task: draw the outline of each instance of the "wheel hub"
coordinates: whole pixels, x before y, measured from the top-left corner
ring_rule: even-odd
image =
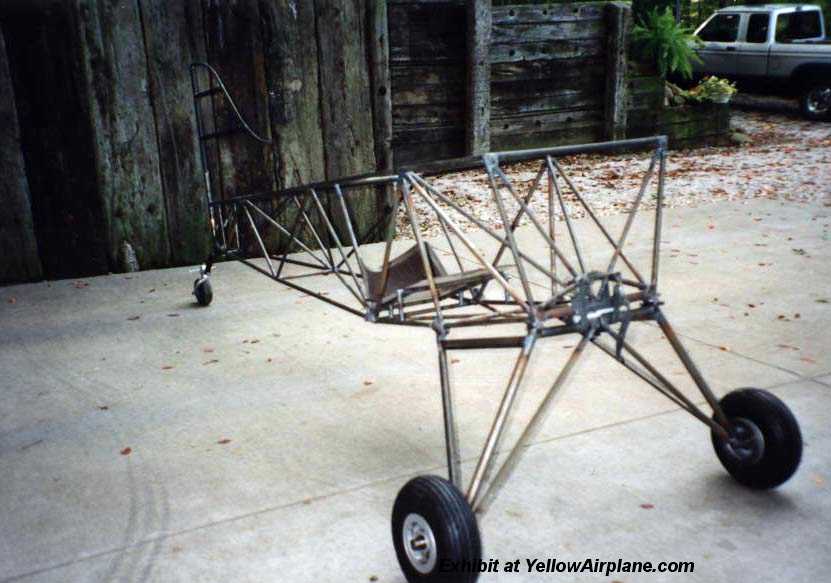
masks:
[[[429,524],[423,516],[412,512],[405,518],[402,531],[405,552],[412,566],[420,573],[427,574],[434,570],[437,560],[435,536]]]
[[[831,88],[827,87],[817,88],[810,92],[807,102],[808,108],[812,113],[823,113],[828,111],[831,106]]]
[[[763,457],[765,444],[763,434],[757,425],[748,419],[744,418],[736,418],[731,421],[730,437],[726,443],[726,449],[736,460],[745,465],[752,465],[758,462]]]

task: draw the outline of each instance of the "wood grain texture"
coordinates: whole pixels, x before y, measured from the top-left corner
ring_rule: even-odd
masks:
[[[202,166],[198,153],[198,139],[194,116],[194,104],[188,66],[193,62],[207,60],[201,26],[193,26],[202,22],[201,5],[196,2],[169,2],[165,0],[139,0],[139,5],[146,52],[150,94],[152,101],[157,133],[161,180],[165,198],[172,263],[178,265],[201,263],[207,255],[210,246],[207,219],[207,200]]]
[[[471,0],[467,5],[467,56],[466,60],[468,81],[467,98],[466,153],[471,154],[486,153],[490,148],[490,119],[491,115],[490,72],[490,63],[488,56],[491,40],[492,27],[491,20],[491,0]]]
[[[90,120],[87,95],[90,89],[81,64],[76,10],[69,3],[49,3],[38,0],[9,10],[9,4],[0,4],[9,61],[20,123],[20,135],[27,167],[33,217],[44,276],[48,278],[65,278],[107,273],[110,269],[107,238],[108,228],[96,175],[96,162],[93,153],[93,129]]]
[[[321,116],[324,140],[327,178],[332,179],[374,171],[376,166],[373,130],[371,84],[367,63],[366,0],[315,0],[316,10],[320,76]],[[375,221],[383,205],[375,189],[364,189],[349,195],[358,232],[365,232]],[[345,221],[338,206],[332,205],[333,213],[343,234]]]
[[[626,133],[627,101],[627,71],[629,32],[631,27],[632,17],[631,7],[627,4],[616,2],[610,2],[605,9],[607,35],[606,46],[606,86],[605,90],[606,98],[605,102],[606,138],[610,140],[624,139]]]
[[[0,134],[0,174],[4,177],[0,183],[0,258],[0,283],[35,280],[41,277],[42,271],[35,234],[31,206],[29,186],[21,146],[19,122],[6,51],[4,35],[0,29],[0,126],[3,130]]]
[[[78,3],[77,24],[80,38],[81,68],[93,133],[92,152],[96,162],[98,192],[103,200],[110,267],[116,270],[119,264],[118,258],[123,242],[129,242],[133,246],[141,268],[168,266],[170,257],[165,204],[159,172],[159,156],[155,122],[149,96],[149,83],[143,37],[137,3],[94,2],[85,0]]]
[[[260,12],[257,0],[203,0],[206,46],[209,60],[222,77],[241,113],[253,130],[265,138],[270,138],[270,126],[268,114],[267,88],[262,41]],[[272,148],[257,142],[243,132],[217,140],[219,155],[218,172],[224,198],[271,190],[274,184]],[[215,122],[217,130],[237,128],[238,124],[224,98],[217,96],[214,101]]]

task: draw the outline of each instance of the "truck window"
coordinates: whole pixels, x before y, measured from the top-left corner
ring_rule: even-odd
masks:
[[[699,34],[701,40],[709,42],[736,42],[739,28],[740,15],[736,14],[718,14],[703,28]]]
[[[783,43],[788,43],[804,39],[816,38],[821,36],[820,12],[816,10],[810,11],[795,12],[784,14],[780,14],[777,19],[776,32],[776,42]]]
[[[769,27],[769,14],[751,14],[749,19],[747,32],[746,35],[746,42],[751,43],[763,43],[767,42],[767,38]]]

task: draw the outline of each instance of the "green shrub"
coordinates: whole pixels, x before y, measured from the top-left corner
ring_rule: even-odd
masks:
[[[692,63],[701,61],[694,51],[694,47],[701,41],[692,33],[692,29],[677,23],[671,10],[667,8],[663,11],[656,8],[650,11],[642,22],[634,27],[632,36],[635,50],[641,58],[654,61],[660,74],[666,78],[666,74],[677,73],[687,79],[692,77]]]

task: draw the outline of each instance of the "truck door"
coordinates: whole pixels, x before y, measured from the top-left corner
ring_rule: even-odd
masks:
[[[771,40],[770,35],[770,28],[771,13],[755,13],[747,15],[747,22],[742,39],[737,45],[736,56],[736,67],[737,75],[743,77],[764,77],[767,73],[769,48]]]
[[[703,46],[696,50],[703,62],[695,66],[695,71],[708,75],[733,76],[736,71],[736,57],[737,45],[741,15],[737,13],[716,13],[698,32],[699,37],[703,42]]]

